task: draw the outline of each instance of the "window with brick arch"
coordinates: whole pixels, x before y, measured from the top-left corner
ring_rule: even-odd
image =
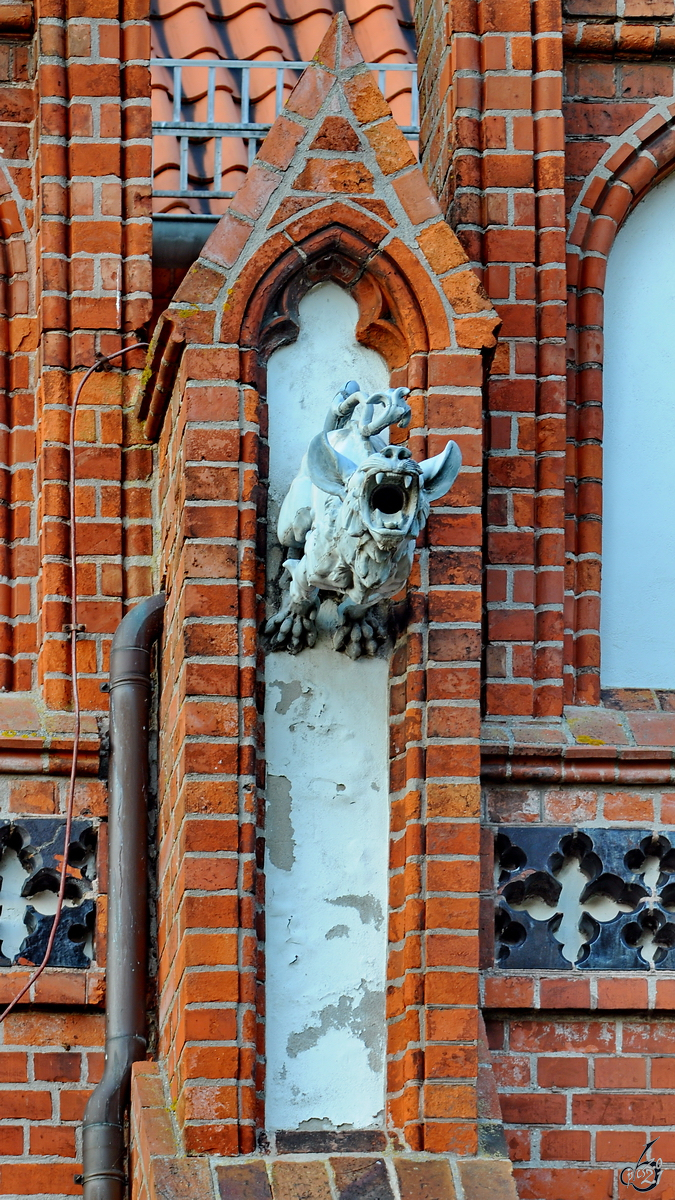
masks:
[[[602,586],[601,613],[601,678],[603,687],[675,688],[675,294],[675,175],[671,175],[640,202],[619,232],[609,257],[605,291]]]

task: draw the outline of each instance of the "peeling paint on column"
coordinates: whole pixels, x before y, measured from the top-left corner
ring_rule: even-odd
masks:
[[[269,1128],[320,1128],[364,1128],[381,1126],[384,1091],[384,1062],[388,804],[387,769],[387,662],[338,659],[329,643],[295,658],[285,654],[271,655],[271,678],[290,682],[303,670],[303,687],[284,715],[276,712],[280,686],[267,687],[266,740],[268,766],[268,813],[273,827],[267,853],[266,967],[267,1123]],[[281,802],[293,842],[292,862],[285,839],[279,835]]]
[[[280,870],[290,871],[295,860],[294,853],[295,845],[291,815],[292,798],[290,781],[284,776],[275,776],[268,773],[266,793],[267,808],[266,813],[266,845],[270,862]]]

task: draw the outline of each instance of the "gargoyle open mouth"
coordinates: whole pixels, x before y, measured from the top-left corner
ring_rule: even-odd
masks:
[[[365,503],[364,515],[372,532],[384,535],[405,536],[415,516],[418,503],[418,475],[415,469],[407,471],[377,471],[372,473],[366,483],[364,499]]]
[[[405,504],[405,495],[401,487],[394,483],[383,483],[375,487],[370,496],[370,503],[371,509],[377,509],[382,513],[388,515],[402,511]]]

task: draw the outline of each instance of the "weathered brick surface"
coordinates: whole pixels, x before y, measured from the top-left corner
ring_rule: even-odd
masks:
[[[60,996],[54,986],[59,972],[54,972],[44,981],[51,984],[51,994],[45,993],[42,1002],[55,1007],[50,1011],[14,1012],[0,1027],[0,1195],[7,1196],[44,1194],[77,1195],[79,1190],[73,1182],[73,1176],[81,1170],[81,1139],[80,1128],[83,1105],[103,1071],[103,1014],[81,1010],[69,1012],[66,1006],[85,1003],[84,993],[80,998],[69,992],[64,978]],[[2,978],[2,1003],[6,1001],[16,985],[13,972]]]
[[[647,1142],[657,1137],[657,1156],[663,1157],[665,1182],[675,1155],[675,1143],[670,1132],[673,1060],[667,1056],[673,1047],[670,1016],[619,1015],[612,1011],[587,1016],[556,1013],[492,1015],[487,1027],[519,1196],[551,1196],[568,1184],[584,1195],[611,1196],[619,1185],[618,1176],[623,1166],[635,1165]],[[630,997],[624,992],[610,1008],[630,1008]]]

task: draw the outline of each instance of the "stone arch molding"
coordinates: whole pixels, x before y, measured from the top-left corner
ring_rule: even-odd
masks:
[[[570,291],[571,356],[568,391],[567,547],[568,579],[567,598],[571,632],[568,644],[566,703],[600,703],[600,602],[602,491],[602,392],[604,297],[607,261],[619,229],[644,196],[675,169],[675,118],[658,113],[636,130],[614,152],[606,165],[598,168],[587,185],[568,238],[568,287]]]

